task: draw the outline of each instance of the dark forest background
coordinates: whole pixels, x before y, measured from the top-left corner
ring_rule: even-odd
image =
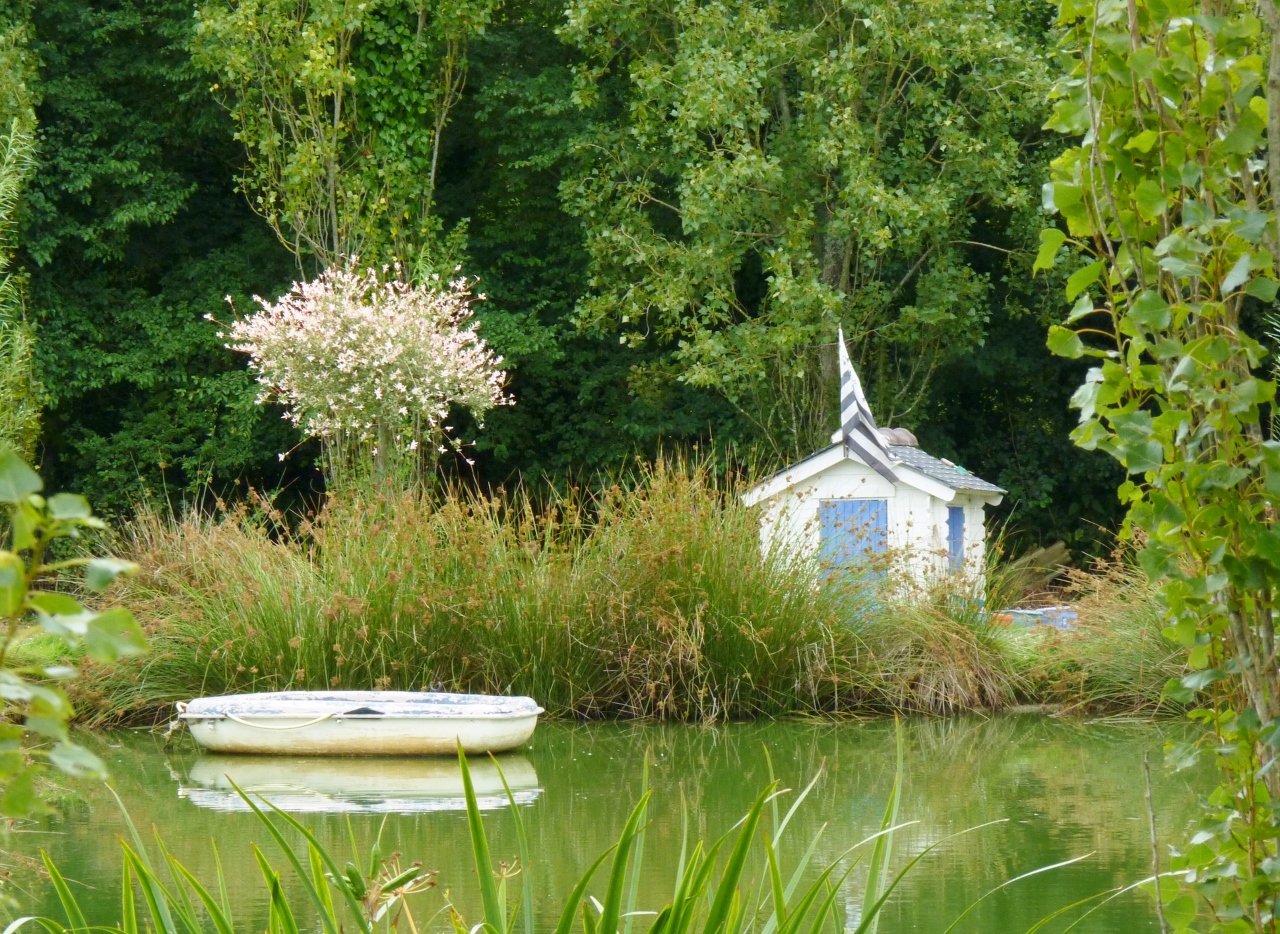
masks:
[[[255,405],[253,380],[204,316],[226,317],[228,294],[244,310],[255,293],[274,299],[300,274],[297,264],[235,186],[245,156],[227,113],[188,51],[194,20],[190,0],[40,0],[29,8],[39,135],[39,169],[27,192],[19,254],[46,407],[39,455],[52,488],[82,491],[103,508],[121,514],[144,492],[181,500],[209,487],[317,492],[309,446],[294,449],[298,440],[277,412]],[[697,447],[703,455],[769,467],[740,411],[716,393],[675,380],[636,379],[666,352],[662,345],[637,347],[577,325],[574,306],[592,286],[583,222],[566,211],[560,189],[573,138],[586,119],[579,108],[555,105],[568,97],[576,51],[560,36],[561,5],[540,0],[517,0],[504,6],[469,49],[470,73],[444,140],[437,209],[446,229],[467,220],[467,269],[489,298],[478,310],[483,334],[506,356],[516,406],[493,412],[474,447],[475,467],[454,467],[483,484],[592,481],[662,452]],[[1000,208],[975,203],[972,239],[1001,249],[974,247],[964,258],[990,281],[978,345],[942,360],[921,403],[905,421],[930,453],[951,459],[1010,491],[1000,512],[1019,548],[1063,538],[1079,551],[1097,548],[1118,520],[1118,467],[1105,455],[1078,450],[1067,437],[1075,420],[1067,402],[1083,375],[1078,363],[1052,357],[1043,345],[1047,322],[1061,314],[1050,286],[1028,275],[1036,227]],[[1042,171],[1036,135],[1025,136],[1030,171]]]

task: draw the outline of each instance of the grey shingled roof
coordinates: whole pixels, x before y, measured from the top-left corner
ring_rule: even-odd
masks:
[[[982,479],[962,468],[943,461],[928,454],[919,448],[906,446],[890,446],[890,452],[894,458],[928,476],[956,490],[968,490],[993,493],[1005,493],[1003,489]]]
[[[964,468],[948,464],[916,447],[891,445],[890,451],[893,458],[937,481],[953,489],[1003,494],[1007,491],[978,477]],[[762,481],[762,485],[829,451],[838,445],[832,444],[775,473]]]

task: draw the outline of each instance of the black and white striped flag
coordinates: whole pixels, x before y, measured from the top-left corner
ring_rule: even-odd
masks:
[[[898,478],[891,462],[887,443],[878,431],[858,378],[848,355],[841,327],[838,332],[839,347],[841,419],[841,432],[845,446],[883,477],[891,482],[896,482]]]

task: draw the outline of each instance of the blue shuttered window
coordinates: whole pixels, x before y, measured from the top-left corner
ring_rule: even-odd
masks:
[[[962,569],[964,562],[964,507],[950,506],[948,510],[948,563],[950,570],[955,571]]]
[[[887,548],[887,500],[843,499],[820,501],[820,558],[827,567],[836,568],[856,566],[864,555],[883,553]]]

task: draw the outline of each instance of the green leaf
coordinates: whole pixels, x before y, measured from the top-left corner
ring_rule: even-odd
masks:
[[[1046,270],[1050,269],[1054,266],[1057,252],[1066,240],[1066,234],[1055,228],[1042,229],[1040,236],[1040,245],[1033,267],[1033,271]]]
[[[1196,198],[1184,198],[1182,207],[1183,223],[1189,227],[1197,227],[1209,223],[1213,218],[1212,213]]]
[[[731,901],[738,893],[739,882],[745,867],[747,856],[766,802],[775,789],[775,784],[761,792],[751,810],[743,821],[736,841],[723,872],[703,928],[704,934],[719,934],[730,914]]]
[[[485,924],[493,929],[494,934],[507,934],[505,915],[496,884],[489,848],[470,773],[462,745],[458,742],[458,758],[462,778],[467,817],[473,849],[474,866],[480,887]]]
[[[35,780],[40,770],[35,767],[27,767],[6,783],[0,801],[0,814],[12,818],[27,817],[36,812],[46,810],[36,791]]]
[[[1144,443],[1124,445],[1121,449],[1122,460],[1129,473],[1143,473],[1157,469],[1163,464],[1164,454],[1163,445],[1157,441],[1149,441]]]
[[[69,927],[75,930],[88,931],[89,927],[80,907],[65,879],[46,852],[42,849],[40,854],[64,910],[67,915]]]
[[[1228,673],[1220,669],[1208,669],[1203,671],[1193,672],[1181,678],[1180,683],[1182,687],[1194,692],[1199,692],[1204,690],[1212,684],[1225,679]]]
[[[103,662],[115,662],[119,657],[141,654],[146,651],[146,642],[131,612],[122,608],[114,608],[95,615],[88,621],[84,637],[86,651],[93,659]]]
[[[1139,213],[1144,219],[1149,221],[1163,214],[1167,208],[1167,198],[1161,186],[1151,178],[1143,180],[1134,190],[1133,197]]]
[[[1167,329],[1172,321],[1169,306],[1159,294],[1153,291],[1144,291],[1135,299],[1128,312],[1129,317],[1149,331],[1159,331]]]
[[[532,863],[528,840],[520,810],[496,756],[490,753],[490,757],[498,774],[508,801],[510,813],[515,827],[520,863],[521,867],[529,867]],[[525,871],[523,877],[521,910],[525,934],[534,934],[534,911],[532,873]],[[644,777],[647,786],[648,767],[646,758]],[[634,897],[635,893],[634,888],[632,892],[633,900],[628,910],[634,911]],[[637,856],[636,868],[638,876],[640,861]]]
[[[1242,122],[1232,129],[1223,142],[1224,146],[1228,152],[1247,156],[1252,154],[1263,142],[1258,127],[1247,125]]]
[[[1258,535],[1253,544],[1253,548],[1256,553],[1277,568],[1280,568],[1280,530],[1272,528]]]
[[[1070,359],[1076,359],[1084,355],[1084,346],[1076,332],[1071,329],[1056,325],[1052,325],[1049,329],[1047,344],[1048,349],[1056,355]]]
[[[252,850],[270,890],[269,928],[277,934],[300,934],[295,917],[283,890],[279,873],[274,871],[259,848],[254,844]]]
[[[299,858],[281,831],[253,800],[231,779],[227,779],[240,797],[250,808],[263,826],[273,838],[285,857],[293,866],[312,902],[317,908],[326,934],[341,934],[331,913],[326,913],[327,898],[320,894]],[[311,830],[267,800],[263,799],[269,808],[319,852],[354,918],[359,931],[370,934],[371,928],[366,919],[360,902],[342,878],[341,870],[328,851],[323,849]]]
[[[136,563],[108,557],[91,558],[86,567],[84,582],[89,589],[101,591],[108,586],[119,576],[133,577],[139,572],[139,567]]]
[[[1273,222],[1273,218],[1269,213],[1254,211],[1249,211],[1234,207],[1227,212],[1234,224],[1234,230],[1243,239],[1254,244],[1258,243],[1267,229]],[[1184,210],[1184,222],[1187,222],[1185,215]]]
[[[122,869],[121,892],[121,926],[122,934],[138,934],[138,927],[133,878],[129,861],[126,859],[123,863]]]
[[[48,753],[49,762],[65,773],[77,777],[87,777],[106,778],[108,773],[102,761],[95,755],[83,747],[70,742],[59,742]]]
[[[610,847],[601,854],[577,882],[564,905],[561,915],[553,934],[571,934],[574,919],[576,915],[578,906],[585,897],[587,886],[614,847]]]
[[[18,614],[23,606],[26,592],[26,572],[24,562],[16,555],[7,551],[0,550],[0,618],[9,618]]]
[[[1235,291],[1238,287],[1248,281],[1251,264],[1251,255],[1246,252],[1239,257],[1221,283],[1220,292],[1224,297]]]
[[[1129,150],[1135,150],[1145,153],[1149,152],[1152,147],[1159,137],[1158,131],[1152,130],[1146,130],[1133,137],[1125,144],[1124,149]]]
[[[1068,301],[1074,301],[1078,295],[1096,281],[1101,275],[1105,267],[1105,262],[1098,260],[1076,271],[1067,280],[1065,292]]]
[[[65,711],[51,710],[52,715],[42,715],[28,714],[24,719],[24,727],[26,731],[57,741],[67,740],[68,730],[65,716],[70,714],[70,709]]]
[[[12,449],[0,445],[0,503],[17,503],[26,498],[29,494],[39,492],[43,485],[38,475]]]
[[[73,520],[90,518],[92,513],[87,500],[81,496],[64,492],[53,495],[49,498],[47,503],[50,515],[54,520]]]
[[[49,615],[78,615],[85,612],[84,607],[68,595],[54,592],[42,591],[30,594],[27,601],[28,605],[40,612]]]
[[[1164,906],[1164,912],[1165,918],[1175,931],[1183,931],[1197,918],[1197,907],[1194,899],[1191,895],[1185,894],[1176,898]]]
[[[1088,292],[1083,292],[1066,319],[1066,323],[1071,324],[1093,313],[1095,309],[1091,297]]]
[[[1250,98],[1248,107],[1265,127],[1269,121],[1268,103],[1265,96],[1258,96],[1256,95]]]
[[[1144,443],[1152,438],[1153,430],[1153,419],[1149,411],[1142,410],[1130,412],[1116,413],[1110,417],[1111,426],[1121,441],[1131,444],[1137,444]]]
[[[1270,303],[1274,301],[1280,285],[1275,279],[1259,277],[1250,280],[1245,289],[1246,294],[1259,299],[1265,303]]]
[[[1166,683],[1161,694],[1162,698],[1167,699],[1178,704],[1192,704],[1195,700],[1195,692],[1188,689],[1182,685],[1178,679],[1169,679]]]
[[[1129,56],[1129,68],[1142,79],[1149,79],[1153,76],[1158,56],[1153,48],[1147,46],[1133,50]]]
[[[11,547],[18,552],[31,548],[35,544],[37,531],[41,529],[43,522],[41,515],[29,502],[21,502],[11,509],[10,513],[11,529]]]

